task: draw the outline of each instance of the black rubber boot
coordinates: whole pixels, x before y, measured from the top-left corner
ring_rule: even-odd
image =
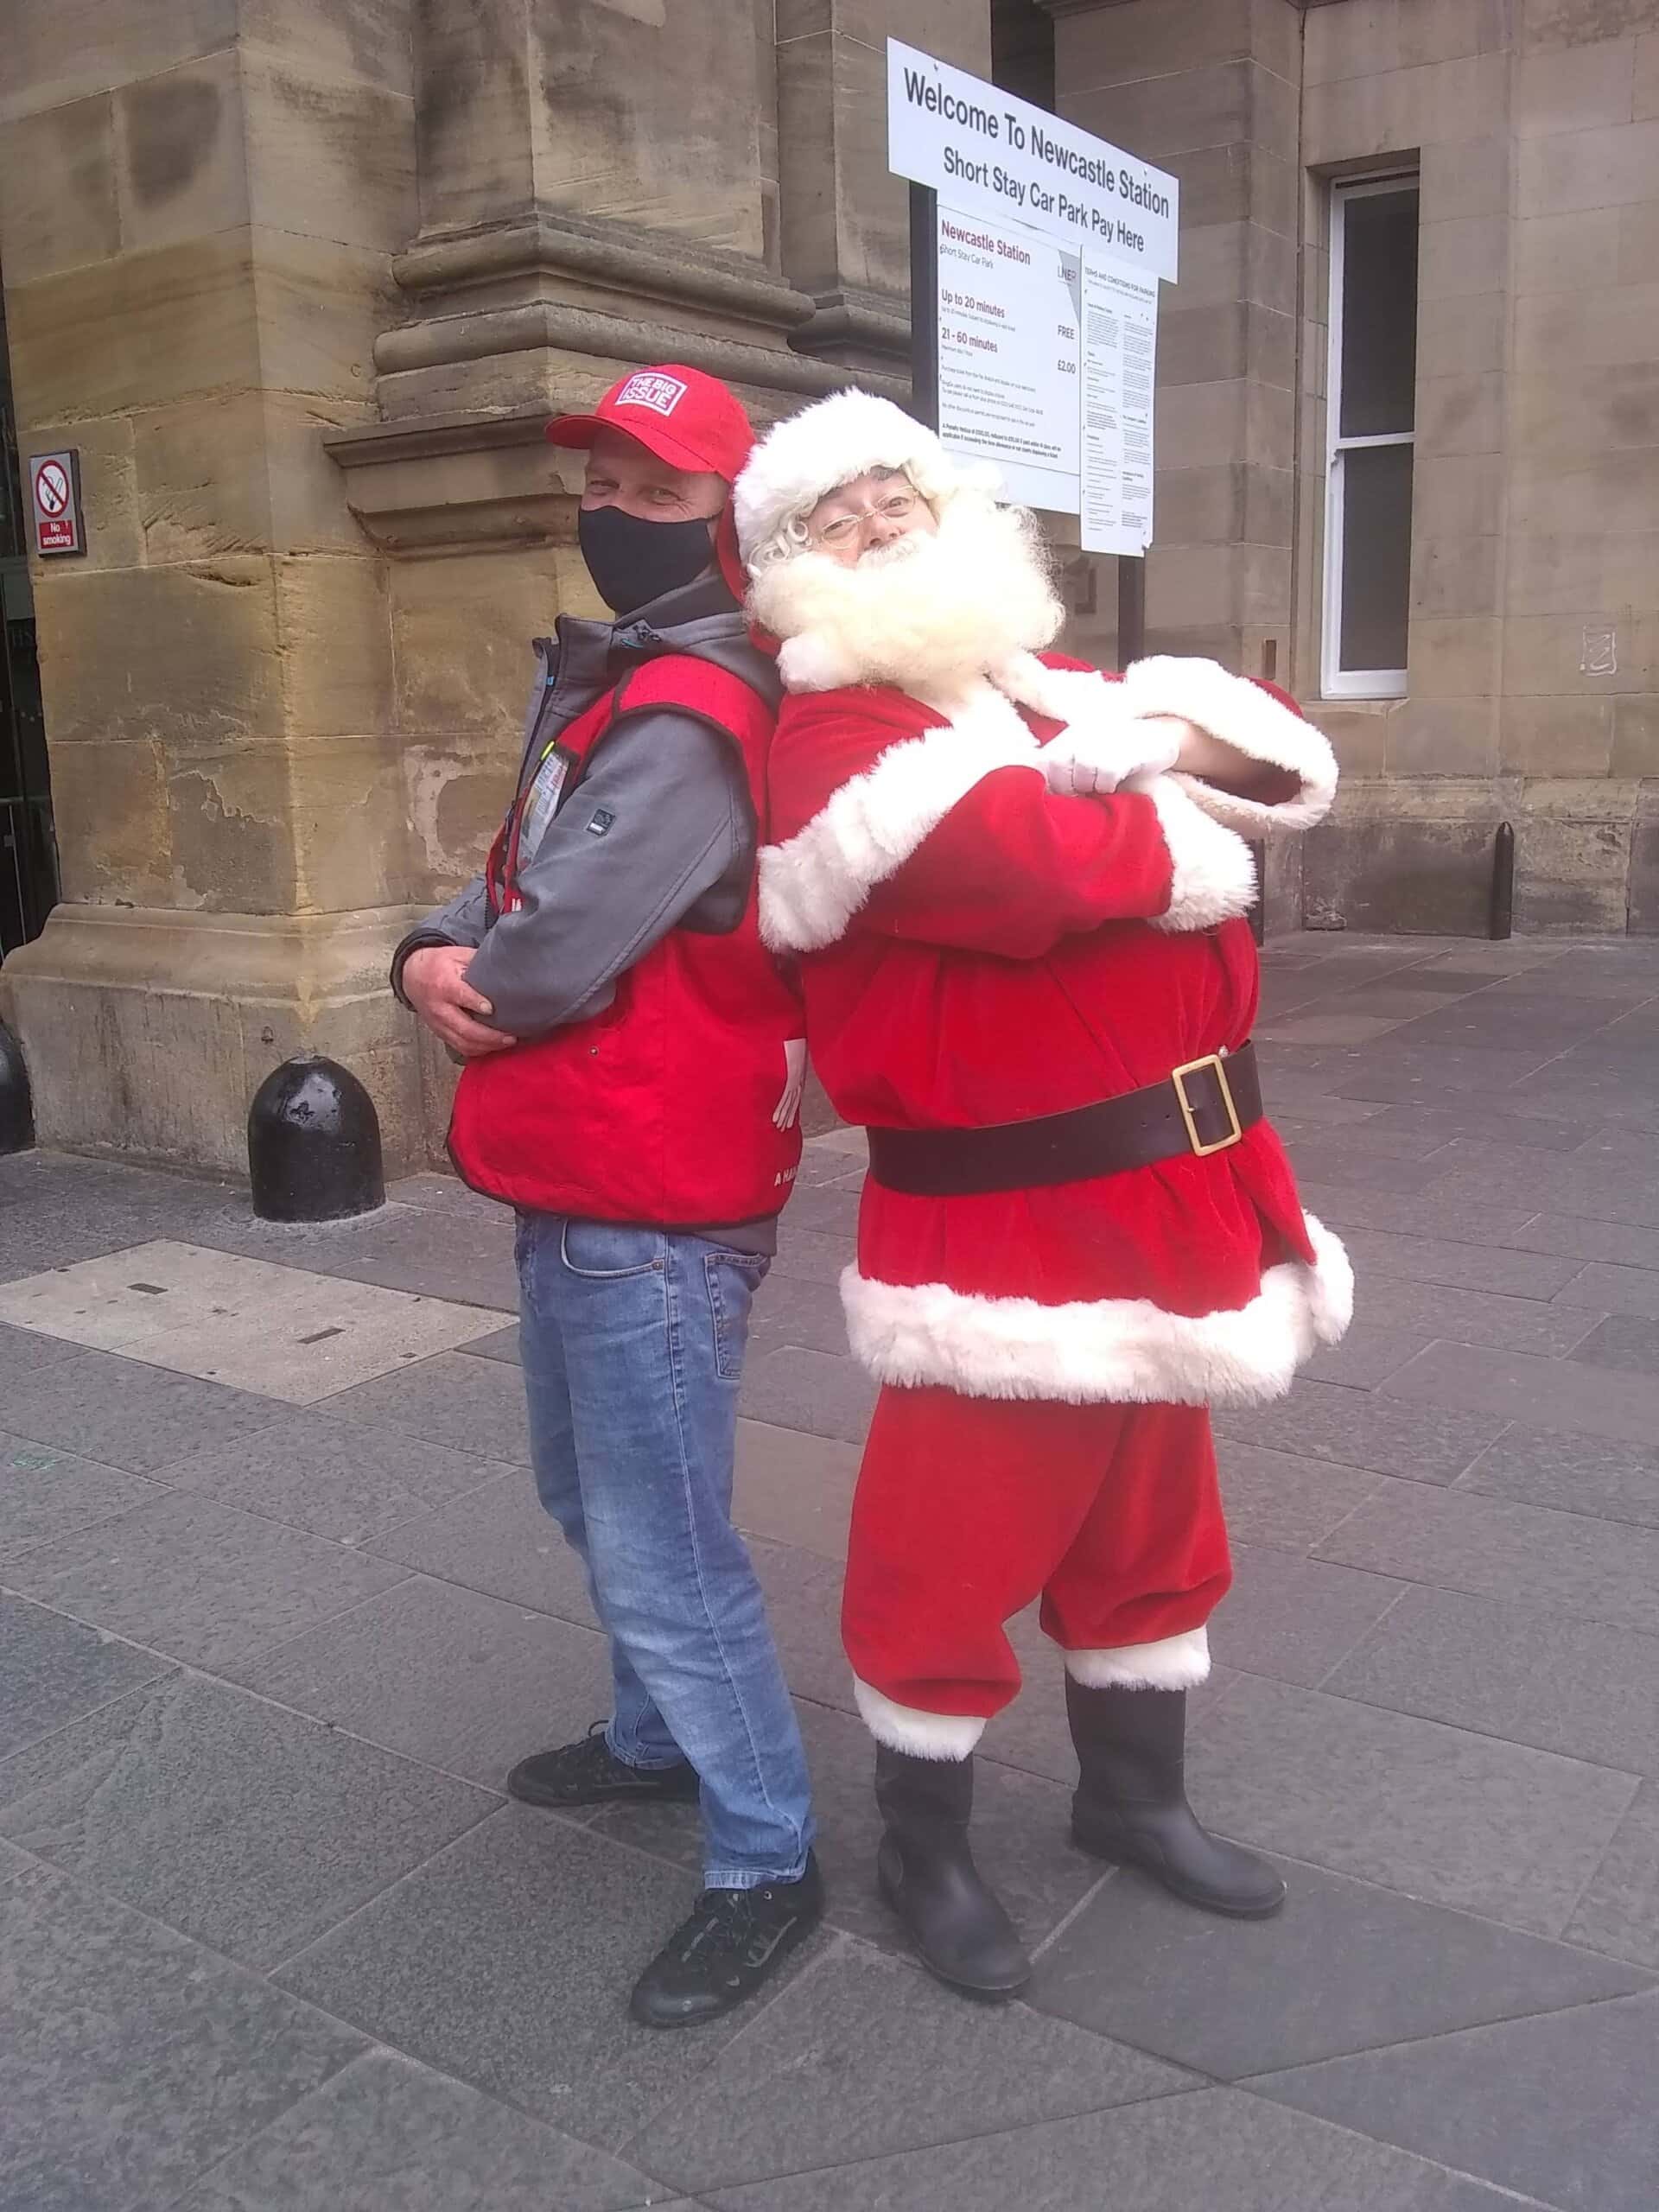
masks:
[[[651,1963],[634,1987],[629,2005],[632,2018],[645,2026],[668,2029],[701,2024],[721,2016],[752,1995],[818,1923],[823,1913],[824,1889],[816,1858],[809,1853],[805,1872],[798,1880],[741,1891],[703,1891],[691,1913]]]
[[[1031,1963],[1007,1914],[977,1872],[968,1840],[973,1793],[973,1761],[925,1760],[882,1745],[877,1746],[875,1791],[886,1827],[876,1865],[880,1891],[910,1936],[924,1963],[938,1979],[976,1998],[998,2001],[1016,1994],[1030,1979]]]
[[[1141,1867],[1183,1900],[1212,1911],[1244,1918],[1275,1913],[1286,1898],[1286,1885],[1277,1872],[1262,1857],[1211,1834],[1200,1824],[1186,1800],[1184,1780],[1185,1693],[1180,1690],[1084,1687],[1067,1676],[1067,1710],[1082,1775],[1073,1802],[1072,1840],[1094,1856]]]
[[[507,1793],[520,1801],[545,1808],[563,1808],[617,1800],[639,1802],[692,1802],[700,1795],[696,1771],[685,1761],[659,1770],[629,1767],[613,1754],[606,1738],[606,1722],[595,1722],[586,1736],[573,1744],[531,1755],[516,1764],[506,1777]]]

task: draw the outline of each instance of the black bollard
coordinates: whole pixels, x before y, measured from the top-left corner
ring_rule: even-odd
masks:
[[[385,1203],[381,1142],[376,1110],[365,1088],[349,1071],[321,1054],[298,1055],[276,1068],[256,1091],[248,1116],[248,1149],[254,1215],[276,1222],[321,1222],[365,1214]]]
[[[30,1086],[20,1045],[4,1024],[0,1022],[0,1155],[29,1149],[35,1141]]]
[[[1516,852],[1516,839],[1512,826],[1508,821],[1500,823],[1496,833],[1490,912],[1490,936],[1494,940],[1508,940],[1512,934]]]

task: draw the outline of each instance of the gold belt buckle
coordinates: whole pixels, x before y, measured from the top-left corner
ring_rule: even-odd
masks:
[[[1205,1157],[1239,1143],[1243,1134],[1222,1056],[1212,1053],[1173,1069],[1170,1077],[1185,1127],[1191,1152],[1196,1156]],[[1184,1079],[1206,1069],[1213,1071],[1230,1126],[1229,1132],[1212,1142],[1203,1142],[1198,1135],[1194,1109],[1186,1094]]]

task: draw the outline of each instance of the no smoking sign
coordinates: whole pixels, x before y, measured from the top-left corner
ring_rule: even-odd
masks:
[[[36,551],[41,556],[82,554],[86,550],[81,508],[78,450],[67,449],[58,453],[32,455],[29,461],[33,526]]]

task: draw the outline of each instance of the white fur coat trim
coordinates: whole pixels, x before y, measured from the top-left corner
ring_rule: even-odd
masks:
[[[1211,1664],[1206,1628],[1201,1627],[1137,1646],[1068,1650],[1064,1654],[1066,1671],[1078,1683],[1088,1688],[1120,1687],[1132,1688],[1186,1689],[1202,1683],[1209,1677]]]
[[[985,776],[1001,767],[1024,765],[1041,775],[1037,741],[1010,702],[982,679],[960,701],[931,704],[951,717],[944,726],[893,745],[867,772],[846,783],[798,834],[782,845],[765,847],[760,855],[759,918],[763,938],[776,951],[812,950],[836,941],[874,887],[897,872],[955,805]]]
[[[970,1756],[987,1723],[980,1717],[935,1713],[900,1705],[855,1676],[855,1697],[861,1715],[873,1737],[880,1743],[914,1757],[944,1762],[958,1762]]]
[[[850,1266],[841,1282],[851,1351],[878,1382],[899,1387],[938,1385],[970,1397],[1101,1402],[1249,1405],[1278,1399],[1316,1348],[1339,1341],[1352,1315],[1352,1271],[1342,1244],[1310,1215],[1306,1223],[1317,1257],[1314,1268],[1290,1262],[1267,1270],[1257,1296],[1243,1307],[1192,1317],[1168,1313],[1146,1300],[1110,1300],[1047,1305],[1026,1298],[993,1298],[958,1292],[942,1282],[902,1287],[869,1279]]]
[[[1156,656],[1132,664],[1122,685],[1124,707],[1136,715],[1169,715],[1181,718],[1255,760],[1286,769],[1301,779],[1301,790],[1294,798],[1274,805],[1243,799],[1189,779],[1181,779],[1191,797],[1214,819],[1250,838],[1306,830],[1322,819],[1333,802],[1338,779],[1337,763],[1328,741],[1316,728],[1258,684],[1229,672],[1214,661],[1197,658]]]

